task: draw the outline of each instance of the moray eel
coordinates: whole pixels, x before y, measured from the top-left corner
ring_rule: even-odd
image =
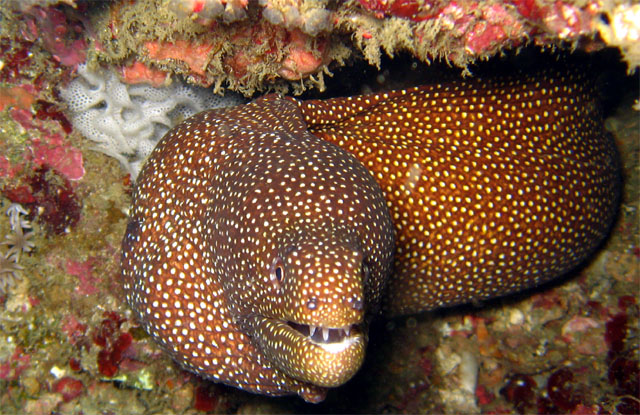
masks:
[[[379,307],[383,289],[394,258],[394,230],[382,191],[370,172],[349,153],[310,134],[295,103],[272,95],[236,108],[202,112],[167,133],[143,167],[135,192],[132,212],[123,243],[122,267],[128,302],[147,331],[184,367],[206,378],[263,394],[278,395],[294,392],[313,403],[324,399],[326,388],[342,384],[355,373],[363,361],[368,320]]]
[[[203,377],[261,394],[276,395],[296,393],[309,402],[322,401],[328,388],[342,384],[356,372],[363,360],[368,322],[374,314],[399,315],[508,294],[561,275],[585,260],[605,237],[615,214],[619,192],[619,164],[613,140],[605,134],[591,84],[579,75],[540,73],[534,76],[453,82],[359,97],[308,101],[270,95],[240,107],[202,112],[170,131],[150,156],[136,184],[132,213],[123,242],[122,269],[127,300],[145,329],[179,364]]]
[[[620,164],[614,141],[605,131],[593,80],[575,68],[516,77],[481,79],[437,84],[373,95],[315,101],[298,101],[310,132],[351,152],[373,173],[383,189],[396,228],[397,246],[394,272],[390,279],[384,299],[386,315],[406,314],[503,295],[537,285],[567,272],[588,258],[607,235],[616,212],[620,193]]]

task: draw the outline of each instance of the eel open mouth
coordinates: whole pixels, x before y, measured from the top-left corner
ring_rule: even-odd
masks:
[[[335,387],[342,384],[352,377],[361,365],[364,358],[366,343],[366,323],[360,322],[339,327],[331,327],[311,325],[255,315],[245,319],[245,331],[252,336],[252,340],[258,349],[264,354],[265,358],[290,377],[322,387]]]
[[[358,326],[354,324],[339,328],[329,328],[318,326],[297,323],[289,321],[286,323],[292,328],[315,343],[320,344],[335,343],[339,343],[359,332]]]

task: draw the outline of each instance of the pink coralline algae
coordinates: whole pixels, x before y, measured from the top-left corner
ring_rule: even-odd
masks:
[[[433,17],[432,3],[437,3],[437,2],[413,0],[358,0],[358,3],[365,9],[374,12],[375,16],[379,18],[386,16],[391,16],[403,18],[418,22]]]
[[[289,33],[289,48],[278,72],[279,75],[288,80],[298,80],[311,74],[316,72],[323,62],[326,40],[322,39],[314,41],[307,35],[298,30]],[[309,47],[308,44],[318,43],[313,47]]]
[[[10,358],[0,362],[0,380],[17,380],[24,371],[30,366],[31,356],[25,353],[22,347],[16,346]]]
[[[85,261],[81,262],[68,259],[66,263],[66,269],[67,273],[78,278],[78,284],[75,291],[82,295],[90,295],[95,294],[98,290],[97,284],[99,280],[98,276],[93,275],[93,268],[96,262],[96,258],[90,258]]]
[[[467,33],[466,39],[470,42],[478,42],[478,35],[490,39],[490,32],[495,34],[494,41],[504,40],[506,31],[522,35],[530,28],[525,28],[525,23],[534,23],[538,27],[531,30],[531,34],[537,34],[543,29],[562,38],[579,36],[594,30],[595,26],[593,19],[598,10],[598,2],[591,1],[581,8],[564,1],[543,2],[535,0],[517,0],[489,2],[462,0],[453,1],[443,0],[357,0],[360,6],[373,13],[375,17],[381,19],[389,16],[402,18],[417,22],[428,20],[443,19],[445,29],[452,29],[459,34]]]
[[[75,316],[71,315],[67,315],[62,322],[62,328],[63,332],[67,335],[69,343],[79,348],[84,348],[88,351],[90,347],[90,343],[86,335],[86,333],[88,326],[80,322]]]
[[[582,9],[572,5],[567,4],[561,1],[555,1],[552,5],[542,8],[541,19],[548,31],[556,34],[562,39],[588,34],[595,29],[595,22],[594,18],[598,13],[598,7],[596,2],[589,2],[586,8]]]
[[[24,153],[20,163],[13,164],[4,156],[0,157],[0,176],[7,176],[12,177],[23,170],[25,161],[30,161],[34,167],[52,168],[67,179],[72,180],[79,180],[85,175],[83,156],[79,149],[70,144],[66,134],[71,133],[71,125],[65,116],[52,103],[37,99],[39,92],[32,84],[20,84],[5,88],[0,86],[0,111],[7,110],[13,120],[29,134],[27,145],[23,148]]]
[[[12,165],[5,155],[0,155],[0,177],[5,177],[12,178],[21,170],[21,166]]]
[[[588,317],[579,316],[575,316],[563,325],[561,331],[563,340],[572,345],[578,353],[589,355],[602,355],[606,353],[607,348],[601,327],[601,323],[596,319]]]
[[[34,90],[33,86],[28,84],[24,84],[20,85],[16,85],[9,87],[0,87],[0,112],[9,107],[25,109],[29,109],[35,101]]]
[[[68,144],[63,136],[59,134],[52,134],[41,139],[37,138],[33,139],[31,148],[32,152],[32,160],[38,166],[52,168],[68,179],[71,180],[79,180],[84,176],[85,172],[82,154],[79,149],[73,147]]]
[[[27,130],[35,130],[38,134],[34,134],[31,143],[31,159],[38,166],[53,168],[69,180],[79,180],[85,175],[82,153],[68,142],[68,138],[60,133],[53,132],[41,122],[48,119],[57,121],[60,129],[67,134],[71,131],[71,125],[64,115],[52,108],[51,104],[44,102],[39,102],[39,107],[35,114],[25,108],[15,108],[11,110],[12,118]]]
[[[173,42],[167,42],[149,41],[145,43],[149,58],[161,61],[168,59],[172,59],[180,62],[184,62],[192,73],[203,77],[209,60],[208,56],[214,46],[213,44],[199,43],[195,43],[182,40],[177,40]]]
[[[161,70],[150,67],[141,62],[137,61],[129,65],[122,67],[120,71],[123,81],[128,84],[135,84],[146,83],[157,88],[166,85],[170,80],[169,75]]]
[[[521,43],[524,30],[523,25],[501,5],[492,5],[482,9],[482,20],[478,22],[464,35],[466,48],[471,54],[480,54],[496,46],[505,40],[510,39],[514,41],[514,46]]]
[[[86,60],[86,51],[87,45],[83,35],[84,29],[82,25],[77,22],[69,22],[66,15],[59,9],[52,7],[45,8],[39,7],[32,7],[27,11],[26,28],[23,32],[26,40],[33,41],[39,38],[42,39],[44,46],[51,54],[55,60],[65,66],[74,67]]]

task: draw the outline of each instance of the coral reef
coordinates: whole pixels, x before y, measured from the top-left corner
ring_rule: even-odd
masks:
[[[106,2],[30,0],[0,3],[0,229],[0,260],[0,407],[5,413],[242,413],[459,412],[507,413],[524,412],[592,414],[638,413],[638,335],[640,255],[640,147],[638,114],[630,109],[638,94],[637,78],[628,90],[631,97],[606,121],[620,148],[625,174],[623,204],[611,238],[593,261],[568,279],[528,294],[478,307],[466,307],[374,324],[364,369],[347,385],[332,392],[321,406],[308,406],[296,399],[275,399],[253,396],[192,377],[171,362],[134,321],[122,298],[119,264],[120,245],[131,200],[131,180],[115,159],[90,150],[92,145],[68,119],[58,92],[78,79],[89,84],[78,71],[86,67],[103,72],[103,84],[110,75],[127,90],[145,85],[161,88],[184,82],[208,87],[218,93],[230,90],[250,95],[263,90],[315,93],[324,86],[335,96],[364,90],[407,86],[436,76],[425,72],[420,62],[442,59],[460,68],[528,43],[593,52],[607,45],[620,49],[622,58],[607,56],[603,61],[612,68],[626,58],[627,69],[638,67],[638,5],[627,1],[512,0],[508,1],[374,0],[327,1],[293,0],[224,1],[212,0],[114,0]],[[402,72],[391,69],[404,54],[419,61]],[[16,217],[3,213],[14,202],[24,208]],[[362,63],[380,64],[380,73]],[[12,229],[19,224],[23,237],[19,238]]]
[[[12,232],[7,235],[5,239],[1,244],[9,246],[7,253],[7,255],[15,258],[15,263],[19,262],[21,253],[29,253],[35,247],[34,243],[30,240],[35,232],[30,230],[32,227],[29,221],[24,218],[29,213],[20,205],[15,203],[10,205],[7,211]],[[25,233],[25,229],[30,231]]]
[[[24,185],[16,189],[9,189],[6,193],[7,197],[14,201],[20,201],[37,213],[37,221],[43,225],[48,234],[60,234],[69,233],[79,220],[82,205],[70,180],[66,178],[52,167],[37,167],[31,174],[24,178]]]
[[[625,3],[614,6],[610,5],[604,12],[603,19],[597,25],[599,33],[602,38],[607,45],[619,47],[623,52],[623,57],[627,62],[630,72],[640,65],[640,4],[623,4]],[[610,4],[614,2],[606,2]]]
[[[0,251],[0,292],[6,291],[8,287],[14,284],[15,280],[19,278],[19,274],[23,267],[18,264],[16,256],[7,251],[6,252]]]
[[[117,67],[124,73],[136,66],[137,80],[145,79],[157,86],[162,79],[178,74],[191,83],[213,87],[217,94],[227,89],[251,95],[258,91],[301,92],[309,88],[324,89],[324,75],[355,59],[364,59],[370,64],[379,66],[383,55],[394,56],[404,51],[424,62],[441,59],[462,68],[472,63],[530,43],[554,47],[559,46],[592,51],[608,46],[620,48],[631,70],[640,64],[637,48],[638,30],[638,6],[625,1],[537,0],[383,0],[353,0],[338,2],[307,0],[149,0],[125,1],[119,0],[91,8],[84,2],[51,6],[49,1],[29,6],[19,3],[5,10],[6,19],[30,41],[37,44],[63,66],[75,67],[87,56],[90,61]]]
[[[14,285],[24,267],[19,265],[20,257],[23,253],[28,253],[32,251],[35,245],[32,239],[34,232],[29,230],[33,227],[26,217],[29,213],[19,204],[13,203],[7,208],[6,213],[9,218],[10,232],[6,234],[5,239],[0,245],[6,245],[9,249],[0,251],[0,292],[5,292],[9,286]]]
[[[59,92],[68,106],[72,124],[87,138],[97,143],[93,148],[117,159],[131,176],[135,180],[143,162],[166,132],[180,121],[207,108],[232,105],[242,102],[238,95],[230,94],[225,97],[212,94],[204,89],[186,86],[179,82],[163,87],[154,87],[144,83],[127,85],[121,82],[115,72],[103,69],[89,70],[86,65],[79,65],[78,70],[79,76]]]

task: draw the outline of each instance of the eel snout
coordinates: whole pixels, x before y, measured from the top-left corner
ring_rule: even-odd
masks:
[[[342,384],[354,374],[362,363],[366,341],[364,334],[365,309],[363,305],[365,280],[363,271],[363,254],[348,239],[338,240],[323,234],[321,237],[309,236],[306,243],[297,243],[295,249],[288,249],[286,253],[276,258],[269,270],[269,282],[274,285],[274,297],[264,301],[267,306],[261,316],[251,315],[243,325],[261,351],[280,369],[294,378],[321,386],[330,387]],[[331,235],[341,235],[338,231]]]

